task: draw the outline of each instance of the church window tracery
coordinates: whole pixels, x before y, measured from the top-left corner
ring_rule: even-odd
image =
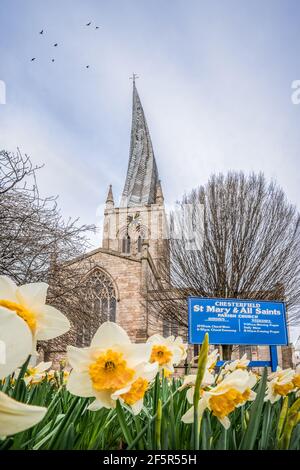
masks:
[[[88,316],[82,327],[82,342],[83,346],[89,345],[92,338],[101,324],[106,321],[116,321],[116,292],[111,279],[105,272],[100,269],[95,269],[88,277],[86,283],[86,290],[87,304],[90,306],[88,310]]]

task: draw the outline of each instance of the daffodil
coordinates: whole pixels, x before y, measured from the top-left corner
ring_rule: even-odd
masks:
[[[3,379],[14,372],[17,368],[23,364],[32,351],[32,334],[26,323],[18,316],[6,308],[0,307],[0,340],[2,345],[4,345],[3,350],[3,357],[1,357],[0,366],[0,379]]]
[[[77,348],[70,345],[67,349],[68,359],[70,364],[73,369],[70,374],[67,384],[67,388],[72,394],[84,397],[95,397],[96,400],[91,404],[90,409],[94,410],[102,407],[109,408],[114,408],[116,404],[116,400],[121,393],[123,401],[130,400],[124,395],[130,392],[140,394],[137,390],[132,389],[133,384],[140,378],[147,380],[146,377],[149,370],[149,361],[151,353],[151,344],[132,344],[126,332],[114,322],[105,322],[100,326],[92,340],[90,347],[84,348]],[[135,387],[142,386],[139,382]]]
[[[42,420],[46,413],[47,408],[37,406],[33,406],[18,402],[0,391],[0,436],[9,436],[25,430],[35,425]]]
[[[227,363],[223,366],[217,379],[217,383],[221,382],[227,374],[229,374],[236,370],[240,369],[242,370],[246,370],[249,364],[250,360],[247,359],[247,355],[245,353],[241,358],[234,361],[231,361]]]
[[[6,360],[4,365],[0,364],[0,377],[4,377],[12,372],[24,363],[30,353],[35,354],[35,349],[37,340],[47,340],[52,339],[65,333],[69,330],[70,326],[69,319],[55,308],[46,304],[46,298],[48,286],[46,283],[38,283],[26,284],[18,287],[12,280],[5,276],[0,276],[0,340],[4,342],[6,346]]]
[[[180,349],[182,354],[181,354],[180,362],[186,359],[187,357],[187,352],[188,346],[185,342],[184,344],[182,337],[178,336],[174,341],[174,345],[175,343]]]
[[[170,371],[172,374],[174,371],[174,365],[179,364],[182,359],[183,355],[182,348],[175,339],[174,336],[172,336],[165,338],[158,334],[156,334],[148,338],[147,343],[152,348],[151,353],[150,362],[153,363],[157,362],[160,368],[160,370],[164,369]]]
[[[129,390],[124,392],[122,389],[115,392],[112,397],[115,400],[119,398],[125,403],[130,406],[132,410],[134,415],[139,414],[142,409],[144,396],[149,387],[151,383],[155,377],[158,371],[158,366],[157,362],[152,364],[142,364],[136,368],[136,374],[137,378],[132,384]]]
[[[230,421],[228,415],[237,407],[241,406],[247,402],[255,399],[256,393],[252,391],[252,387],[256,384],[256,379],[254,375],[245,370],[237,369],[226,376],[222,382],[209,390],[203,390],[201,396],[198,407],[198,416],[201,417],[205,409],[208,408],[218,419],[227,430],[230,426]],[[183,423],[192,423],[194,419],[194,407],[191,407],[182,418]],[[193,404],[193,396],[187,397],[189,402]]]
[[[46,371],[51,367],[52,363],[53,362],[40,362],[39,364],[33,367],[28,368],[25,374],[24,379],[26,385],[32,384],[37,384],[41,382],[46,376]]]
[[[276,371],[268,376],[269,381],[267,387],[267,391],[265,401],[269,401],[274,404],[277,401],[282,397],[284,397],[290,393],[295,390],[296,387],[294,382],[295,376],[295,371],[290,368],[283,370],[278,366]]]
[[[293,378],[293,383],[296,389],[300,389],[300,366],[299,364],[296,368],[294,377]]]
[[[206,368],[202,382],[201,387],[201,391],[207,387],[213,385],[215,381],[215,377],[213,371],[219,354],[217,348],[209,354],[207,359]],[[189,403],[193,403],[193,399],[196,381],[197,375],[195,374],[191,374],[184,377],[183,384],[179,388],[179,390],[183,390],[185,388],[190,387],[187,392],[187,398]]]

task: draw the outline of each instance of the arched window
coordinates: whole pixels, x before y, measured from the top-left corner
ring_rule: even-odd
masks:
[[[129,235],[127,234],[122,240],[122,252],[128,254],[130,254],[131,250],[131,240]]]
[[[82,325],[83,336],[82,341],[83,345],[89,345],[93,336],[101,324],[106,321],[116,321],[116,293],[112,282],[108,275],[100,269],[96,269],[88,276],[86,284],[87,288],[87,299],[89,307],[88,306],[87,318],[84,325]]]
[[[138,253],[141,253],[142,249],[142,241],[143,241],[141,236],[139,235],[138,239],[137,240],[137,249]]]

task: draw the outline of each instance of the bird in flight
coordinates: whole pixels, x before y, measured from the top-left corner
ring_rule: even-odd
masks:
[[[58,45],[58,43],[56,43],[55,42],[54,47],[57,47]]]
[[[52,62],[55,62],[55,59],[52,59]]]
[[[43,28],[42,30],[38,33],[42,35],[44,32]]]
[[[31,61],[37,60],[36,59],[36,58],[32,58]]]
[[[86,68],[89,68],[91,66],[87,65],[86,64]]]
[[[90,22],[86,24],[86,26],[90,26],[91,24],[91,22]]]
[[[96,26],[95,29],[99,29],[99,26]]]

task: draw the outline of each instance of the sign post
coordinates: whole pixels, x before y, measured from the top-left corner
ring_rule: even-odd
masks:
[[[271,367],[272,371],[276,370],[278,364],[277,349],[277,345],[288,345],[285,304],[283,302],[218,298],[210,298],[188,297],[189,333],[189,344],[201,344],[204,338],[205,333],[208,332],[209,336],[209,340],[211,344],[261,345],[268,345],[270,348],[270,361],[250,361],[249,366],[256,367],[262,367],[267,366]],[[225,361],[219,361],[216,366],[221,366]]]

